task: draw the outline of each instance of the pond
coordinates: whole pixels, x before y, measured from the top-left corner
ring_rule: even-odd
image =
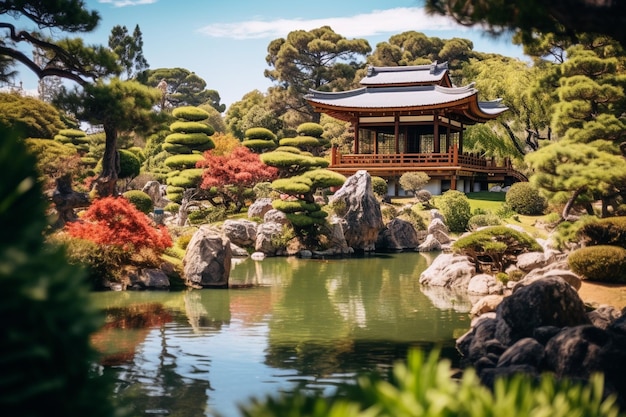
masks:
[[[133,410],[133,415],[168,416],[240,416],[238,406],[249,400],[292,390],[297,387],[329,393],[338,383],[353,381],[356,374],[372,371],[386,372],[397,360],[404,360],[409,348],[438,349],[456,365],[459,359],[454,347],[455,339],[468,330],[470,302],[462,295],[431,288],[422,288],[418,282],[419,276],[436,255],[413,252],[326,260],[307,260],[295,258],[267,258],[263,261],[243,260],[234,264],[230,279],[232,288],[195,290],[176,292],[105,292],[92,294],[93,300],[106,314],[106,326],[94,336],[94,343],[104,354],[102,371],[116,379],[116,396]]]

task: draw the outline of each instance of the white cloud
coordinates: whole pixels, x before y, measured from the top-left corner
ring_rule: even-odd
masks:
[[[99,3],[107,4],[111,4],[115,7],[120,7],[133,6],[151,4],[155,3],[159,0],[98,0]]]
[[[230,23],[215,23],[202,27],[199,32],[209,37],[242,39],[283,37],[293,30],[310,30],[324,26],[329,26],[337,33],[348,38],[365,37],[388,33],[399,33],[411,30],[419,31],[434,30],[463,30],[467,28],[458,24],[448,17],[427,15],[423,8],[395,8],[384,10],[376,10],[369,13],[346,17],[335,17],[308,20],[302,19],[253,20]]]

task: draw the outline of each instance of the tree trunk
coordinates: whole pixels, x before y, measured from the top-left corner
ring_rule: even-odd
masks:
[[[114,127],[104,124],[105,138],[105,149],[102,162],[102,171],[94,183],[94,188],[97,192],[99,197],[116,196],[117,194],[117,183],[120,166],[119,154],[117,150],[117,131]]]
[[[78,218],[73,209],[88,207],[90,203],[89,196],[85,193],[78,192],[72,189],[70,173],[56,179],[56,187],[52,195],[52,199],[58,214],[58,219],[55,226],[62,227],[65,223],[74,221]]]
[[[516,137],[510,126],[506,123],[504,122],[500,122],[500,123],[503,127],[507,133],[517,151],[519,152],[520,156],[524,156],[525,152],[518,142]]]
[[[570,220],[570,214],[569,214],[574,205],[575,201],[580,194],[582,194],[585,189],[584,187],[575,191],[572,195],[568,200],[563,208],[562,217],[565,221]]]

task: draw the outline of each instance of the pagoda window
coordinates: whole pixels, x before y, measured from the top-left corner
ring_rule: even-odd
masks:
[[[432,134],[423,134],[421,135],[420,136],[420,153],[433,153],[434,151],[434,135]]]
[[[460,134],[457,130],[456,132],[451,132],[450,135],[450,141],[449,146],[459,146],[460,138]]]
[[[395,147],[395,135],[393,134],[382,132],[378,132],[377,137],[377,146],[378,154],[396,154]]]
[[[376,133],[375,131],[369,129],[365,129],[361,128],[359,131],[359,154],[373,154],[375,149],[375,145]]]

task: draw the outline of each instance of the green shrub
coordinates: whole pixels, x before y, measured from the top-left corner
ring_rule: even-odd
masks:
[[[527,182],[515,182],[506,194],[505,200],[511,209],[520,214],[525,215],[542,215],[548,205],[545,198],[539,194],[538,190],[531,184]]]
[[[256,199],[263,198],[267,198],[274,197],[273,189],[271,187],[271,183],[267,182],[261,182],[254,185],[253,189],[254,195]]]
[[[277,210],[287,213],[292,213],[304,211],[316,211],[320,210],[320,206],[315,203],[309,203],[305,201],[301,200],[286,200],[288,201],[278,199],[272,202],[272,207]]]
[[[209,118],[209,113],[197,107],[193,106],[183,106],[175,108],[172,112],[172,115],[177,118],[183,119],[189,121],[200,121],[205,120]]]
[[[466,195],[459,191],[455,190],[449,190],[442,194],[437,200],[437,205],[441,213],[445,217],[445,222],[451,232],[463,232],[467,230],[468,222],[471,216],[471,208],[469,200]]]
[[[132,152],[127,150],[119,150],[120,164],[120,170],[118,174],[118,178],[133,178],[139,175],[141,167],[141,162],[138,156]]]
[[[166,137],[165,141],[166,143],[183,145],[194,148],[198,145],[206,143],[212,141],[211,138],[204,133],[171,133]]]
[[[315,147],[321,145],[320,141],[316,138],[311,136],[301,136],[293,138],[284,138],[279,141],[280,146],[304,147]]]
[[[387,379],[373,373],[359,376],[354,384],[343,384],[334,392],[325,396],[322,390],[296,390],[286,393],[269,395],[262,399],[253,399],[241,407],[246,417],[286,416],[295,417],[433,417],[455,416],[474,417],[496,416],[517,417],[540,416],[576,416],[615,417],[619,415],[619,406],[614,397],[603,398],[603,378],[599,375],[593,375],[588,383],[559,380],[548,373],[536,379],[520,373],[507,378],[501,377],[496,379],[494,389],[490,390],[481,383],[475,371],[471,369],[465,370],[460,379],[453,379],[450,360],[440,360],[438,351],[427,356],[418,350],[410,350],[406,362],[395,363]]]
[[[596,281],[615,283],[622,283],[626,282],[626,249],[616,246],[602,245],[584,247],[573,252],[568,257],[568,263],[572,271],[578,274],[585,279]]]
[[[178,169],[176,170],[184,169],[195,168],[197,162],[204,159],[202,155],[198,154],[185,154],[181,155],[174,155],[169,157],[164,161],[165,165],[172,169]]]
[[[374,194],[378,196],[378,197],[382,197],[386,196],[388,192],[388,188],[387,181],[381,177],[377,176],[371,176],[371,181],[372,187]]]
[[[577,232],[576,238],[586,246],[601,245],[611,245],[626,248],[626,217],[621,216],[619,217],[614,217],[599,219],[592,218],[588,221],[581,225]]]
[[[404,220],[409,221],[413,225],[416,230],[427,230],[427,226],[425,221],[423,217],[414,209],[415,206],[411,207],[406,207],[399,211],[399,213],[397,216]]]
[[[277,138],[275,134],[266,128],[258,127],[250,128],[245,131],[244,135],[246,139],[250,140],[257,139],[275,142]]]
[[[180,208],[180,204],[174,202],[170,202],[164,207],[164,211],[166,211],[170,212],[174,214],[178,213],[178,212]]]
[[[131,190],[124,193],[123,192],[123,196],[133,204],[137,209],[146,214],[152,213],[154,206],[153,202],[150,196],[146,193],[140,190]]]
[[[532,251],[543,251],[542,247],[530,235],[505,226],[492,226],[472,233],[460,238],[452,244],[452,248],[456,253],[460,253],[466,255],[474,262],[478,270],[480,265],[490,265],[492,270],[500,271],[504,271],[509,264],[513,264],[516,260],[516,256],[522,253]]]
[[[468,221],[467,229],[471,231],[474,231],[480,228],[488,226],[496,226],[502,224],[501,218],[496,215],[492,214],[476,214],[471,217]]]
[[[300,124],[297,128],[298,135],[305,136],[321,137],[324,131],[323,127],[320,124],[311,122],[309,122]]]
[[[424,172],[405,172],[399,179],[399,184],[405,191],[413,193],[414,195],[430,181],[430,177]]]
[[[170,131],[178,133],[202,133],[208,136],[212,136],[215,132],[214,128],[206,123],[190,121],[175,121],[170,126]]]
[[[188,219],[190,224],[194,225],[218,222],[222,221],[227,219],[227,211],[226,207],[222,206],[217,206],[215,207],[210,207],[202,208],[198,210],[194,210],[189,212]]]

